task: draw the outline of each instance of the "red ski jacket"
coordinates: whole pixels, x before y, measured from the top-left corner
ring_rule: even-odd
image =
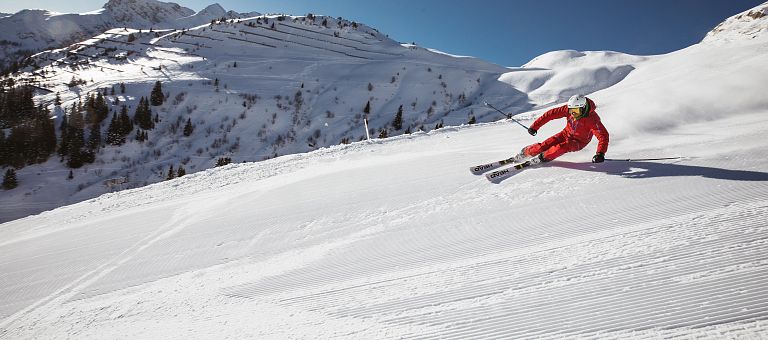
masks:
[[[589,112],[585,115],[575,120],[568,112],[567,104],[565,105],[551,109],[535,120],[531,127],[537,130],[542,126],[553,119],[566,118],[568,123],[562,132],[566,138],[578,140],[583,145],[587,145],[591,140],[593,135],[597,137],[598,142],[597,152],[607,153],[609,139],[609,134],[602,123],[596,111],[596,105],[591,99],[587,98],[589,108]]]

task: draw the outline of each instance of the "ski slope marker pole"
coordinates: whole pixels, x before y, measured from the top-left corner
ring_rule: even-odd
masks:
[[[366,135],[367,140],[370,141],[370,136],[367,122],[367,118],[364,118],[364,123]]]
[[[503,112],[489,103],[488,102],[484,102],[485,105],[495,110],[503,115],[508,119],[512,120],[513,121],[527,130],[530,128],[526,126],[521,123],[517,120],[513,118],[512,118],[511,114],[507,114]]]

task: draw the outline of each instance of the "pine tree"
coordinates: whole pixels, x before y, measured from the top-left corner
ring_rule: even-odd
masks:
[[[151,92],[150,98],[150,102],[152,106],[158,106],[162,105],[165,99],[162,89],[161,82],[157,80]]]
[[[364,113],[369,114],[371,110],[371,108],[370,101],[368,101],[363,110]]]
[[[141,129],[145,130],[149,130],[154,128],[154,124],[153,120],[152,113],[149,107],[149,101],[145,97],[141,97],[139,104],[136,109],[133,120]]]
[[[191,118],[188,118],[188,120],[184,127],[183,132],[184,136],[188,137],[189,136],[193,133],[194,129],[194,128],[191,122]]]
[[[68,154],[69,137],[68,136],[68,116],[65,114],[62,119],[62,121],[60,125],[59,130],[61,134],[58,150],[58,154],[62,157]]]
[[[0,166],[10,165],[5,163],[8,161],[9,154],[7,150],[6,140],[5,133],[1,128],[0,131]]]
[[[116,112],[113,116],[107,129],[106,143],[110,145],[122,145],[125,141],[124,136],[123,139],[119,131],[120,127],[118,122],[117,115]]]
[[[176,173],[175,173],[173,165],[170,165],[166,178],[166,180],[170,180],[175,178]]]
[[[128,108],[124,104],[121,108],[121,111],[117,118],[117,123],[119,128],[118,132],[123,136],[127,136],[133,129],[133,124],[128,114]]]
[[[114,114],[112,120],[109,125],[107,133],[107,143],[113,145],[122,145],[126,140],[126,136],[130,134],[133,129],[133,125],[128,114],[127,108],[124,104],[121,108],[120,115]]]
[[[475,116],[471,116],[470,120],[468,122],[469,125],[476,124],[476,120]]]
[[[402,126],[403,120],[403,107],[404,106],[400,105],[398,110],[392,123],[394,130],[398,131],[402,129],[403,125]]]
[[[177,171],[177,177],[181,177],[186,175],[186,171],[182,164],[180,165]]]
[[[94,96],[89,94],[86,99],[85,104],[85,117],[84,117],[86,124],[87,124],[91,125],[96,123],[96,118],[94,112],[95,102],[95,98]]]
[[[40,135],[38,151],[38,158],[35,162],[39,163],[44,162],[55,152],[57,144],[56,130],[54,122],[50,116],[50,112],[45,108],[41,104],[38,108],[36,115],[36,125]]]
[[[109,109],[104,96],[100,91],[95,98],[94,101],[93,112],[94,110],[94,124],[99,124],[105,120],[108,117]]]
[[[125,94],[126,90],[126,88],[125,83],[123,83],[121,82],[119,86],[120,86],[120,88],[121,94]]]
[[[25,154],[27,150],[27,146],[28,142],[27,138],[29,130],[22,126],[14,126],[5,142],[8,153],[8,157],[4,161],[5,164],[19,168],[23,167],[26,163]]]
[[[75,112],[70,114],[67,134],[68,138],[67,145],[67,166],[71,168],[80,168],[85,162],[85,157],[83,149],[85,145],[84,134],[84,123],[82,115],[80,112]]]
[[[54,122],[50,119],[50,112],[41,105],[35,106],[33,99],[33,90],[29,87],[7,89],[5,93],[0,93],[0,112],[3,118],[0,124],[0,129],[10,128],[10,133],[7,138],[3,133],[3,156],[0,161],[4,165],[11,165],[18,168],[31,164],[45,162],[56,148],[56,139]]]
[[[11,168],[6,171],[6,172],[3,179],[2,185],[4,189],[9,190],[16,188],[18,186],[18,182],[15,170]]]
[[[379,135],[378,138],[387,138],[388,136],[388,130],[385,128],[381,130]]]
[[[86,145],[89,150],[94,151],[98,150],[100,148],[102,139],[101,138],[101,129],[99,125],[93,125],[90,130],[88,141]]]

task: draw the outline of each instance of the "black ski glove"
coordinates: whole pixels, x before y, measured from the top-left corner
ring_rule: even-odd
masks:
[[[533,128],[528,128],[528,133],[533,136],[536,136],[537,132],[537,130]]]
[[[605,158],[604,157],[604,153],[600,152],[599,152],[593,157],[592,162],[593,163],[600,163],[604,162]]]

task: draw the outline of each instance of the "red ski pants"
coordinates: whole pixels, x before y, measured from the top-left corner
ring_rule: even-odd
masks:
[[[583,143],[577,140],[570,138],[566,134],[564,130],[540,143],[530,145],[525,148],[525,154],[529,156],[535,156],[541,153],[546,161],[551,161],[568,152],[574,152],[582,149],[589,143]]]

